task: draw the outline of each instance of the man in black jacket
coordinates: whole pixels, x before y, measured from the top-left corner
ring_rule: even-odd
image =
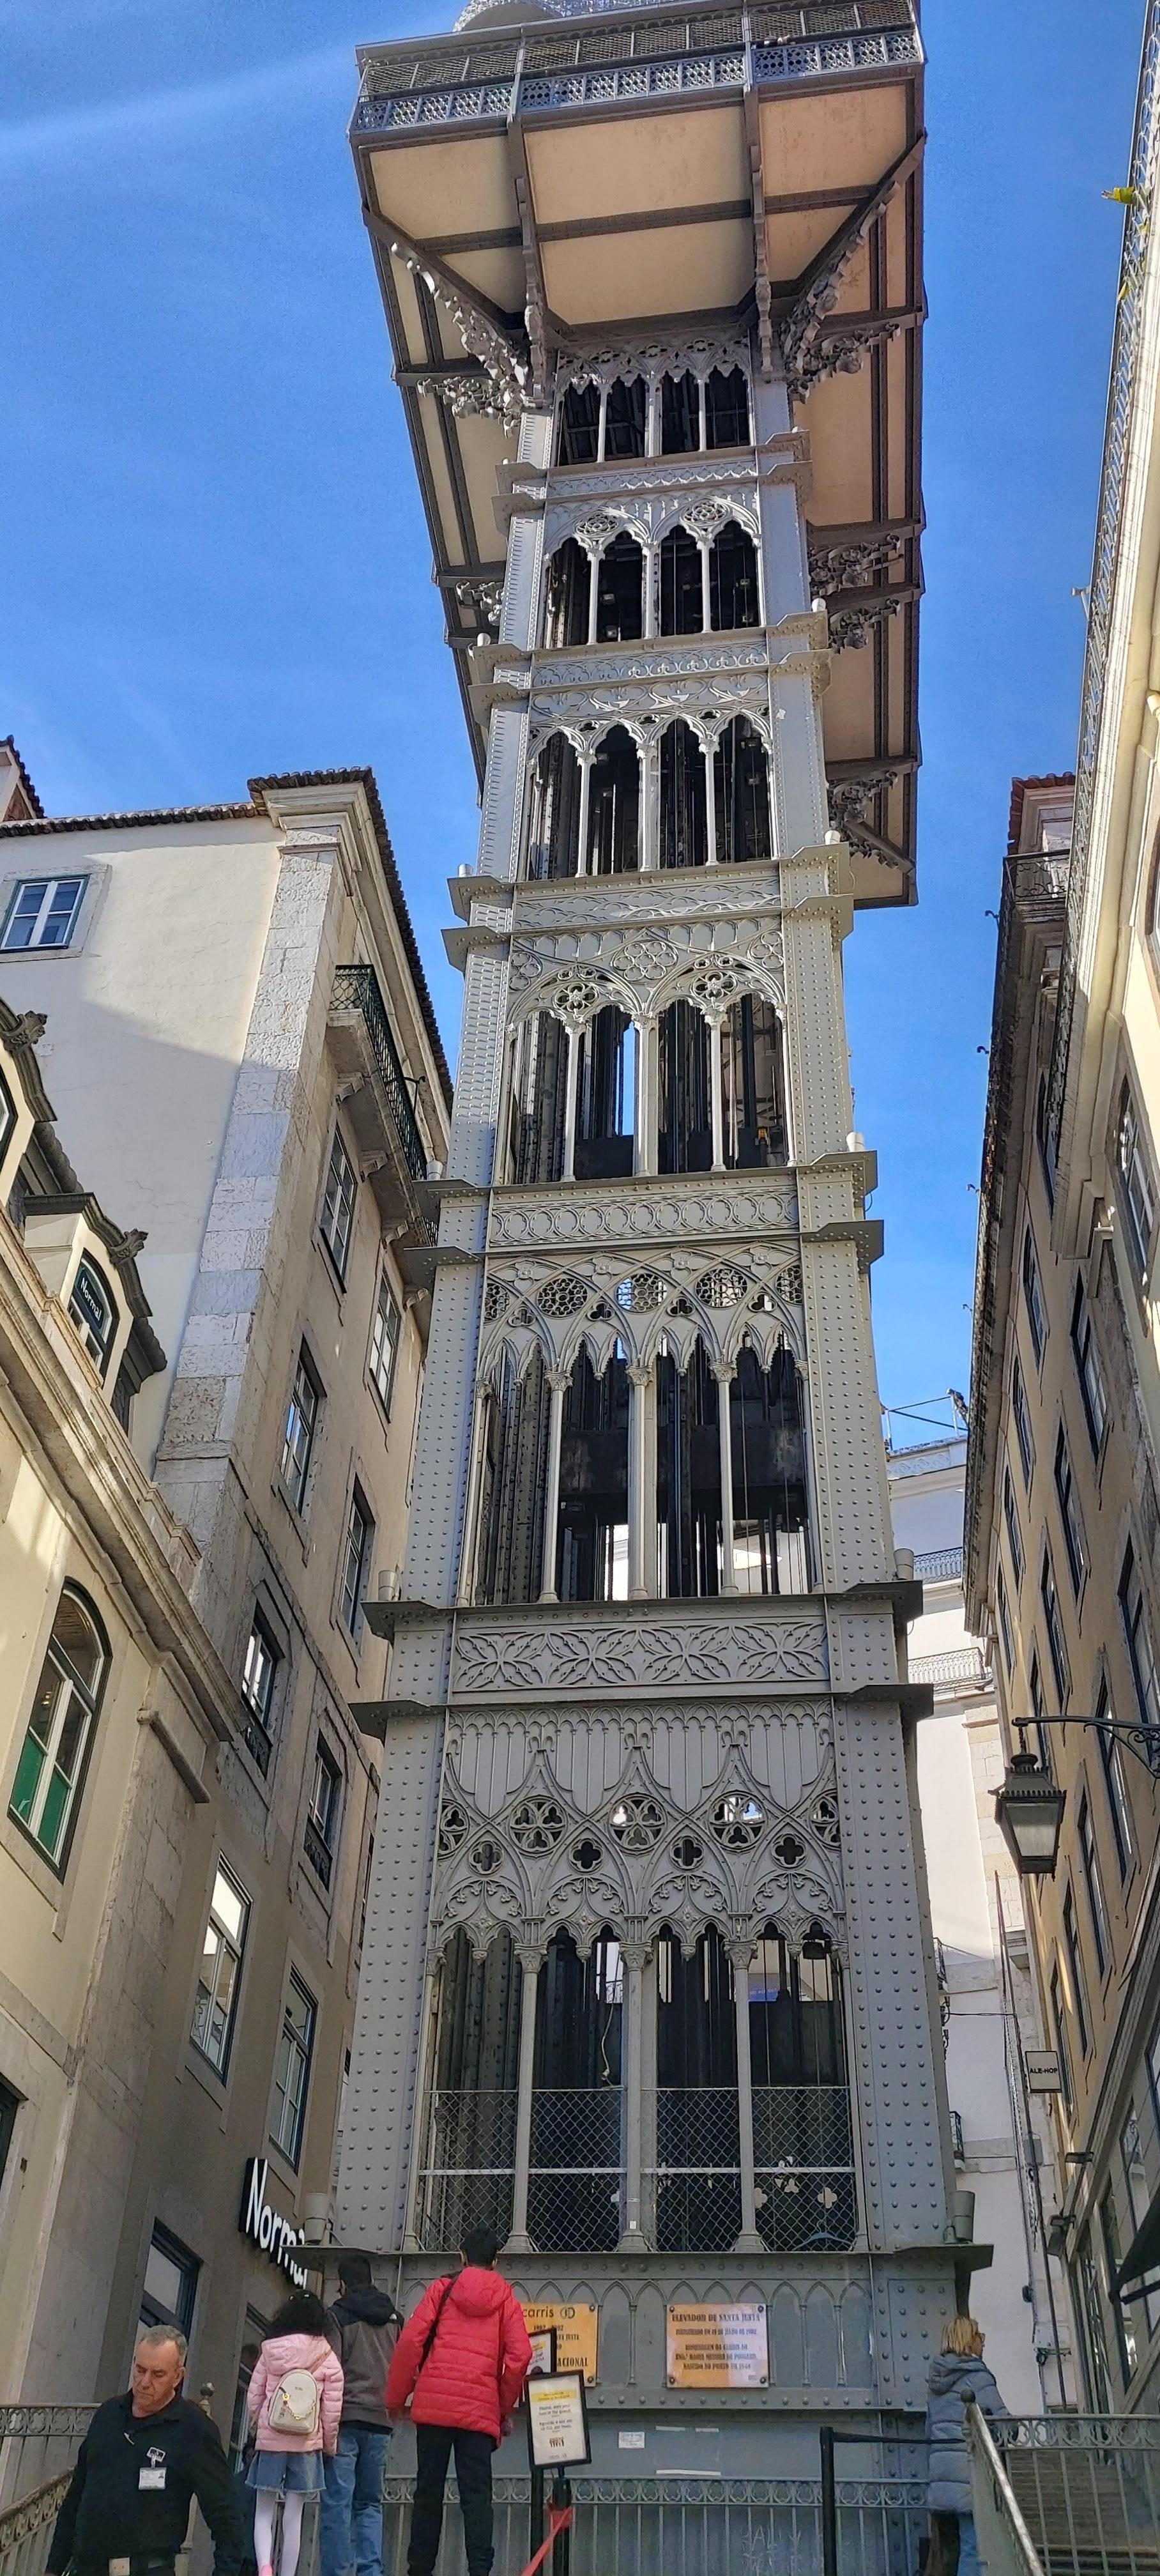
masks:
[[[181,2397],[187,2339],[172,2327],[146,2329],[135,2348],[130,2391],[99,2405],[80,2450],[70,2487],[58,2515],[47,2559],[48,2576],[62,2576],[70,2565],[76,2576],[172,2576],[175,2558],[184,2545],[192,2500],[196,2497],[214,2541],[214,2576],[239,2576],[243,2536],[232,2482],[217,2428],[200,2408]]]
[[[344,2392],[337,2454],[324,2462],[325,2488],[320,2506],[320,2576],[382,2576],[383,2485],[390,2428],[385,2404],[387,2376],[400,2317],[389,2296],[374,2287],[370,2259],[352,2252],[339,2261],[339,2298],[330,2312],[329,2335],[344,2370]]]

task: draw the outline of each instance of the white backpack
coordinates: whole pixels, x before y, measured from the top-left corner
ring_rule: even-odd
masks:
[[[313,2372],[305,2367],[296,2367],[285,2372],[274,2388],[268,2405],[268,2423],[271,2431],[310,2439],[318,2432],[321,2418],[319,2386]]]

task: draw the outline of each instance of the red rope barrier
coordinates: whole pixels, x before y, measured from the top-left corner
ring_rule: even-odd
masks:
[[[535,2555],[521,2572],[521,2576],[535,2576],[535,2572],[541,2567],[554,2547],[555,2541],[559,2534],[571,2526],[574,2518],[574,2507],[560,2508],[549,2506],[549,2528],[547,2537]]]

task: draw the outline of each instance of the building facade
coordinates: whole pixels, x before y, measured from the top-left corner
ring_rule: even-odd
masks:
[[[209,2385],[225,2432],[251,2349],[286,2287],[283,2234],[326,2236],[379,1783],[375,1756],[351,1710],[382,1695],[386,1650],[366,1625],[366,1603],[402,1560],[429,1306],[430,1166],[444,1159],[449,1083],[372,776],[362,771],[259,782],[238,806],[152,815],[11,821],[0,827],[0,967],[15,1005],[48,1015],[40,1056],[70,1150],[129,1233],[140,1322],[94,1214],[89,1267],[116,1318],[102,1363],[134,1474],[178,1544],[190,1622],[215,1673],[219,1736],[202,1762],[158,1714],[149,1744],[173,1734],[183,1813],[150,1841],[142,1915],[165,1908],[165,1932],[132,1980],[137,2011],[128,2160],[100,2189],[78,2168],[72,2265],[45,2291],[17,2395],[74,2398],[122,2383],[138,2318],[175,2317],[190,2334],[192,2376]],[[30,1862],[23,1835],[14,1862],[38,1880],[24,1900],[48,1940],[88,1841],[55,1877]],[[69,1296],[72,1202],[40,1227],[42,1267]]]
[[[955,2299],[951,2162],[935,1981],[919,1849],[905,1629],[919,1597],[895,1569],[869,1321],[873,1158],[853,1128],[840,968],[855,905],[909,899],[913,885],[920,38],[907,2],[725,12],[487,1],[448,40],[368,49],[353,130],[356,161],[483,786],[479,871],[452,886],[466,995],[410,1535],[399,1600],[367,1615],[393,1638],[380,1808],[339,2191],[342,2234],[397,2260],[408,2301],[479,2217],[495,2222],[523,2298],[567,2311],[587,2358],[596,2465],[653,2479],[695,2418],[705,2470],[763,2472],[815,2456],[817,2414],[904,2420],[924,2407],[927,2361]]]
[[[917,1777],[943,2031],[957,2189],[971,2195],[974,2236],[994,2247],[994,2262],[973,2284],[972,2307],[987,2335],[987,2360],[1013,2413],[1034,2416],[1071,2400],[1073,2385],[1066,2285],[1057,2258],[1047,2255],[1041,2175],[1052,2143],[1044,2103],[1025,2086],[1026,2052],[1043,2046],[1021,1883],[996,1822],[992,1795],[1004,1779],[1004,1753],[990,1662],[967,1630],[963,1589],[963,1516],[967,1439],[957,1427],[941,1439],[930,1429],[924,1443],[887,1446],[894,1543],[912,1553],[925,1604],[909,1635],[908,1677],[933,1691],[933,1714],[918,1728]]]
[[[1160,1185],[1160,986],[1158,982],[1157,567],[1160,560],[1160,255],[1146,215],[1157,176],[1156,72],[1160,11],[1149,5],[1133,146],[1092,582],[1076,779],[1016,782],[1002,895],[981,1205],[967,1517],[968,1608],[975,1631],[990,1634],[1006,1735],[1029,1721],[1025,1742],[1066,1795],[1054,1874],[1034,1879],[1028,1912],[1047,2040],[1055,2055],[1056,2239],[1067,2255],[1088,2407],[1156,2411],[1160,2386],[1160,1927],[1157,1920],[1156,1654],[1160,1631],[1160,1381],[1157,1344],[1156,1215]],[[1060,1729],[1060,1715],[1100,1722]]]

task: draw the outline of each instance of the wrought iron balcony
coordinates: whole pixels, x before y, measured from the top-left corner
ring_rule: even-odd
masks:
[[[668,12],[654,23],[592,26],[589,0],[557,0],[557,16],[586,22],[582,31],[552,33],[538,25],[523,38],[427,47],[376,48],[366,60],[352,129],[355,134],[445,123],[504,121],[512,114],[539,114],[626,99],[642,99],[742,87],[748,82],[778,86],[921,62],[922,51],[911,0],[845,0],[845,5],[758,7],[674,20]],[[651,10],[652,0],[630,0]]]
[[[963,1550],[961,1546],[916,1554],[914,1560],[914,1573],[917,1578],[933,1581],[961,1581],[963,1569]]]
[[[434,1230],[426,1192],[427,1156],[375,969],[369,964],[350,964],[336,970],[329,1020],[330,1048],[339,1073],[349,1084],[347,1112],[383,1217],[403,1219],[406,1232],[416,1241],[433,1242]]]

